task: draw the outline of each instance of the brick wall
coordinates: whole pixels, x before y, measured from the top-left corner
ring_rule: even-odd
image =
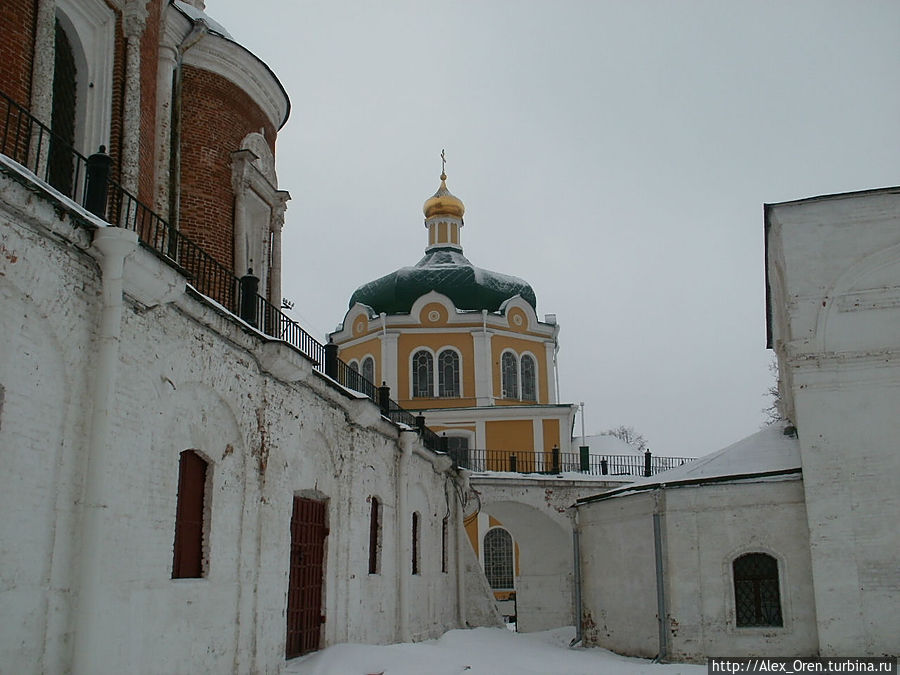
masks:
[[[112,83],[110,141],[108,151],[113,161],[112,175],[117,180],[121,180],[121,166],[124,98],[125,92],[125,41],[120,10],[107,1],[108,6],[116,12],[114,59]]]
[[[29,103],[31,83],[31,74],[34,45],[34,30],[36,7],[36,0],[3,0],[0,4],[0,65],[0,90],[19,104],[27,107]]]
[[[152,204],[154,200],[154,157],[157,103],[156,98],[160,24],[161,16],[160,0],[152,0],[147,6],[148,14],[146,26],[141,43],[141,104],[139,178],[139,199],[147,204]]]
[[[179,228],[230,270],[233,266],[233,218],[234,196],[231,184],[231,152],[239,149],[245,135],[262,128],[274,152],[275,130],[259,106],[243,91],[221,76],[195,67],[183,66],[181,145],[181,190]]]

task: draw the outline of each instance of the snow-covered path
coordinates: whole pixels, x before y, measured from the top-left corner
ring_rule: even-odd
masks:
[[[657,664],[645,660],[622,657],[602,649],[569,649],[568,645],[575,633],[572,627],[537,633],[519,634],[500,628],[484,628],[450,631],[438,639],[414,644],[409,643],[380,646],[341,644],[290,662],[284,672],[295,675],[675,675],[700,675],[707,672],[705,665]]]

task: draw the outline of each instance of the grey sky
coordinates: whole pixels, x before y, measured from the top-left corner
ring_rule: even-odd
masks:
[[[660,2],[301,2],[207,0],[207,12],[274,70],[292,99],[291,117],[277,140],[279,186],[291,192],[284,233],[284,295],[297,303],[292,315],[319,339],[342,320],[355,287],[420,258],[426,242],[421,205],[438,187],[441,148],[447,151],[448,188],[467,204],[461,244],[473,264],[525,278],[537,293],[539,316],[555,312],[561,325],[561,400],[585,403],[588,434],[623,423],[645,434],[653,451],[671,455],[705,454],[755,431],[762,421],[763,394],[770,382],[765,337],[762,204],[775,201],[900,184],[900,3],[894,1]]]

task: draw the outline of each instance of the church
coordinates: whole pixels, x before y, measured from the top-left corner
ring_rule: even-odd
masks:
[[[716,654],[896,655],[900,593],[897,417],[900,370],[900,189],[885,189],[768,205],[765,214],[768,340],[779,361],[782,412],[787,421],[700,460],[651,476],[649,455],[645,474],[572,479],[574,405],[559,401],[556,362],[559,328],[554,314],[538,315],[536,293],[524,279],[474,266],[462,253],[465,204],[448,189],[446,171],[424,205],[425,257],[355,289],[340,327],[322,344],[282,311],[281,238],[291,194],[278,181],[275,143],[292,105],[275,73],[206,13],[203,0],[11,0],[0,5],[0,317],[0,617],[0,672],[280,672],[287,660],[339,642],[384,643],[428,639],[456,627],[498,625],[518,593],[534,630],[574,622],[582,642],[637,656],[694,661]]]
[[[441,446],[459,466],[479,472],[489,471],[556,474],[562,470],[561,459],[569,456],[576,405],[558,402],[557,356],[559,327],[554,314],[538,319],[536,294],[530,285],[520,278],[478,267],[465,258],[461,242],[465,204],[448,190],[446,173],[442,171],[438,189],[423,205],[426,238],[425,256],[413,266],[405,267],[358,287],[349,299],[349,308],[339,329],[329,336],[344,360],[367,381],[381,382],[397,395],[398,401],[441,437]],[[505,616],[516,616],[514,597],[522,578],[520,543],[497,516],[472,511],[465,524],[470,541]],[[571,574],[571,563],[563,563],[554,575],[556,579]],[[558,619],[544,602],[544,613]],[[533,625],[546,626],[537,619]]]

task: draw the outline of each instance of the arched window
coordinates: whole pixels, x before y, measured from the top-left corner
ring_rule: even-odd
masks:
[[[492,590],[514,590],[513,575],[514,571],[513,550],[513,543],[511,535],[504,528],[493,528],[487,532],[484,538],[484,566],[485,574]]]
[[[519,397],[518,382],[518,365],[516,355],[511,352],[504,352],[501,357],[501,370],[502,398],[514,399]]]
[[[381,533],[381,506],[377,497],[371,496],[371,503],[370,522],[369,545],[369,565],[368,570],[369,574],[380,574]]]
[[[207,472],[207,462],[192,450],[185,450],[180,454],[178,489],[176,507],[176,519],[172,578],[199,578],[203,576],[204,568],[203,548],[205,532],[205,500]]]
[[[357,361],[355,360],[351,360],[347,365],[353,372],[358,373],[359,371],[359,365]]]
[[[445,349],[438,354],[438,376],[439,378],[438,389],[440,397],[460,397],[460,361],[458,353],[451,349]]]
[[[782,626],[783,622],[781,609],[777,559],[765,553],[747,553],[733,560],[736,626]]]
[[[361,372],[362,370],[362,375],[368,382],[375,383],[375,367],[374,358],[370,356],[363,358]]]
[[[413,397],[424,397],[429,398],[434,396],[433,373],[433,357],[428,351],[422,350],[415,353],[412,360],[413,374]]]
[[[528,354],[524,354],[521,358],[521,382],[522,400],[533,401],[537,401],[536,372],[536,367],[534,358]]]

